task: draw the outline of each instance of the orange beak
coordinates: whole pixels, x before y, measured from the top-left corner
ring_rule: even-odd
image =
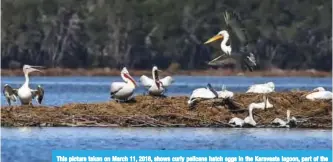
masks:
[[[206,44],[210,43],[219,39],[222,39],[223,37],[224,36],[217,34],[219,35],[216,35],[205,42],[204,44]]]

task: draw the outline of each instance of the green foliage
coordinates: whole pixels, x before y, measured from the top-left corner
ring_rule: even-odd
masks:
[[[261,69],[276,67],[287,69],[304,69],[313,68],[321,70],[331,70],[332,65],[331,56],[332,35],[331,31],[332,9],[332,1],[320,0],[315,1],[307,0],[280,1],[274,0],[253,0],[249,1],[237,0],[209,0],[203,1],[193,0],[72,0],[2,0],[2,6],[1,47],[2,68],[8,68],[14,61],[23,64],[37,64],[52,67],[108,67],[119,68],[123,66],[140,69],[147,68],[157,65],[162,68],[174,67],[185,69],[198,69],[207,68],[206,62],[220,53],[219,44],[203,45],[206,40],[221,30],[225,29],[226,25],[222,18],[225,11],[230,12],[243,22],[244,29],[248,31],[255,49],[255,53]],[[232,44],[233,51],[239,50],[242,45],[238,42]],[[231,35],[232,39],[236,38]]]

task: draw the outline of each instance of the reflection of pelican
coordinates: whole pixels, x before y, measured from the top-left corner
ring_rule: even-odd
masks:
[[[257,103],[252,103],[248,106],[253,108],[256,109],[261,109],[266,110],[268,108],[272,108],[273,106],[269,101],[268,97],[265,95],[263,97],[263,102]]]
[[[289,126],[295,126],[296,124],[296,119],[295,117],[291,117],[291,120],[290,117],[290,111],[288,108],[287,113],[287,121],[285,121],[279,118],[275,118],[272,123],[272,124],[277,125],[280,127],[285,127],[289,128]]]
[[[111,85],[111,98],[117,99],[116,100],[116,101],[123,100],[128,100],[131,95],[132,95],[134,91],[136,86],[136,82],[135,81],[130,75],[126,67],[124,67],[121,72],[121,76],[124,81],[125,82],[113,82]]]
[[[23,85],[18,89],[14,89],[10,86],[7,84],[4,86],[3,93],[6,98],[9,105],[11,105],[11,101],[16,102],[17,96],[21,102],[22,105],[32,105],[32,99],[35,98],[40,105],[41,103],[44,95],[44,91],[43,89],[39,84],[36,90],[30,89],[29,86],[29,73],[35,71],[42,72],[39,70],[35,68],[41,68],[41,66],[36,66],[24,65],[23,68],[24,75],[25,77],[25,81]]]
[[[206,88],[199,88],[194,90],[191,95],[188,101],[188,104],[192,104],[197,98],[209,99],[218,98],[218,93],[214,90],[210,84],[209,85],[208,83]]]
[[[332,99],[332,92],[328,91],[327,91],[322,87],[317,87],[319,88],[315,88],[311,93],[306,95],[306,98],[310,100],[314,100],[327,99]]]
[[[245,93],[269,93],[274,92],[275,86],[273,82],[267,82],[269,83],[261,84],[257,84],[250,86],[247,92]]]
[[[217,40],[222,39],[220,46],[223,53],[227,55],[222,61],[216,61],[222,57],[222,55],[214,59],[208,63],[209,65],[214,66],[223,66],[225,63],[224,59],[231,58],[235,59],[236,61],[242,65],[243,71],[246,66],[250,71],[253,71],[253,69],[256,65],[256,61],[253,53],[244,50],[236,53],[232,51],[231,45],[232,44],[228,43],[229,39],[229,32],[226,30],[222,30],[216,35],[209,39],[209,40],[205,42],[205,44],[213,42]],[[227,27],[229,31],[233,31],[238,38],[244,45],[248,44],[248,40],[246,40],[246,37],[244,32],[239,27],[236,23],[235,21],[231,21],[228,13],[227,12],[224,16],[224,17]],[[247,50],[247,46],[246,47]]]
[[[173,78],[169,76],[166,77],[162,79],[159,78],[159,74],[158,72],[160,71],[155,65],[152,70],[152,75],[153,79],[148,78],[147,76],[143,75],[140,78],[140,80],[144,87],[145,87],[148,89],[148,93],[151,95],[161,95],[165,92],[165,88],[169,86],[173,81]]]
[[[256,122],[254,121],[253,114],[253,110],[254,108],[250,106],[248,107],[249,111],[249,116],[248,116],[243,120],[237,117],[235,117],[230,120],[229,121],[228,123],[239,127],[248,126],[256,127],[254,126],[256,126]]]

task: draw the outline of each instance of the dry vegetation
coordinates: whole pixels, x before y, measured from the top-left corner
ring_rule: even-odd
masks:
[[[226,100],[204,100],[200,101],[191,108],[187,104],[188,97],[178,97],[156,98],[148,96],[137,96],[135,102],[127,103],[117,103],[113,101],[96,104],[69,104],[58,107],[35,106],[35,107],[26,106],[10,107],[3,107],[1,110],[1,126],[79,126],[138,127],[231,127],[227,122],[233,117],[245,118],[248,114],[246,107],[252,102],[261,102],[262,96],[257,94],[236,94],[234,98],[234,105]],[[282,93],[273,93],[268,96],[274,108],[263,110],[254,109],[254,118],[258,124],[257,127],[272,127],[271,122],[274,118],[278,117],[286,120],[286,110],[291,109],[291,115],[297,118],[298,122],[297,127],[302,128],[332,128],[332,101],[307,101],[303,95],[307,92],[284,92]]]

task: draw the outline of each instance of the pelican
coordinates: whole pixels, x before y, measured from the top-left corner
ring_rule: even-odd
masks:
[[[220,46],[222,52],[228,56],[221,61],[216,61],[219,59],[224,55],[221,55],[212,60],[208,63],[208,65],[213,66],[222,66],[226,63],[224,59],[231,58],[232,58],[238,61],[237,62],[241,63],[242,68],[244,71],[246,67],[247,68],[251,71],[253,71],[255,66],[256,66],[256,60],[253,53],[249,51],[247,44],[248,44],[246,37],[242,30],[238,28],[233,21],[230,21],[230,17],[228,13],[226,12],[224,16],[224,19],[226,23],[228,29],[234,31],[239,39],[245,45],[245,50],[242,50],[236,53],[234,51],[232,54],[232,48],[230,43],[228,43],[229,39],[230,36],[228,31],[227,30],[223,30],[219,32],[214,36],[205,42],[204,44],[207,44],[213,42],[217,40],[222,39]]]
[[[129,99],[129,97],[131,97],[136,87],[137,86],[135,81],[131,76],[128,71],[126,67],[124,67],[121,72],[121,76],[124,81],[125,82],[112,82],[110,90],[111,98],[114,98],[117,102],[121,100],[124,101],[130,100]]]
[[[223,84],[222,89],[221,91],[216,91],[218,95],[218,98],[232,98],[234,95],[234,93],[230,91],[226,90],[226,86],[224,85]]]
[[[318,87],[311,91],[311,93],[306,95],[306,98],[309,100],[313,100],[311,101],[323,99],[326,100],[332,99],[332,93],[331,91],[327,91],[322,87]]]
[[[285,121],[279,118],[275,118],[272,122],[272,124],[276,125],[280,127],[284,127],[289,128],[291,126],[295,126],[297,121],[296,120],[295,116],[294,118],[293,116],[290,120],[290,111],[288,108],[287,113],[287,121]]]
[[[29,84],[29,73],[32,72],[36,71],[39,72],[43,72],[39,70],[36,68],[40,68],[43,66],[38,66],[24,65],[23,68],[24,75],[25,77],[25,81],[23,85],[20,88],[16,89],[13,88],[7,84],[5,84],[3,89],[3,93],[10,107],[11,105],[11,101],[16,102],[16,101],[18,97],[22,105],[32,105],[32,99],[36,99],[36,100],[40,105],[42,101],[44,94],[44,90],[39,84],[37,88],[38,89],[30,89]]]
[[[261,84],[257,84],[250,86],[246,93],[269,93],[274,92],[275,86],[273,82],[267,82],[269,83]]]
[[[249,126],[254,127],[256,126],[256,122],[254,121],[253,114],[253,110],[254,108],[250,106],[248,107],[249,111],[249,116],[247,116],[244,120],[237,117],[235,117],[231,119],[230,119],[228,123],[236,126],[237,127]]]
[[[188,101],[189,106],[190,105],[196,100],[197,100],[197,98],[209,99],[218,98],[218,93],[212,88],[211,84],[208,83],[206,88],[199,88],[194,90],[191,95]]]
[[[266,110],[268,108],[273,108],[273,106],[269,101],[268,97],[264,95],[263,96],[263,102],[257,103],[252,103],[248,106],[253,108],[256,109],[261,109]]]
[[[154,66],[152,69],[152,75],[153,79],[148,78],[147,76],[143,75],[140,77],[140,81],[145,88],[148,89],[148,94],[156,96],[164,95],[163,94],[168,86],[172,84],[170,83],[173,83],[173,78],[169,76],[166,77],[162,79],[159,78],[159,73],[157,72],[162,72],[156,67],[158,66]]]

